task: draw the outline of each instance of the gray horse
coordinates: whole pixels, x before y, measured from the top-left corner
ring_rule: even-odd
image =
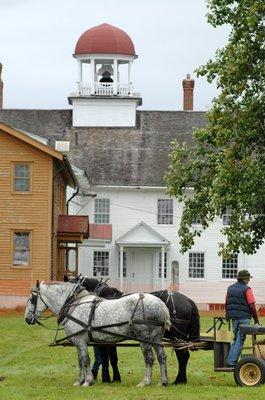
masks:
[[[89,355],[88,356],[87,345],[92,339],[95,342],[114,343],[125,340],[121,335],[128,336],[132,336],[138,339],[143,339],[146,341],[140,341],[140,346],[144,357],[146,368],[143,380],[137,386],[143,387],[151,383],[152,368],[154,360],[152,348],[154,348],[160,367],[161,384],[165,387],[168,383],[166,361],[166,356],[163,347],[159,345],[162,341],[166,329],[170,329],[170,319],[168,310],[164,303],[159,299],[149,294],[132,294],[116,300],[105,300],[84,291],[82,296],[74,301],[68,313],[71,317],[75,318],[83,323],[88,324],[91,315],[91,335],[87,332],[77,333],[84,328],[73,320],[66,318],[62,321],[66,335],[78,334],[71,338],[72,343],[76,346],[78,354],[79,368],[79,375],[78,380],[73,384],[76,386],[89,386],[93,384],[93,376],[91,371]],[[27,305],[25,313],[25,319],[28,324],[34,325],[38,318],[42,313],[47,308],[57,315],[59,315],[66,301],[72,293],[74,284],[70,283],[40,283],[37,281],[31,292]],[[104,326],[112,324],[118,324],[110,328],[104,328],[104,332],[93,330],[96,327]],[[96,305],[95,313],[91,312],[91,308]],[[108,331],[114,333],[108,335]],[[130,323],[121,324],[127,321]]]

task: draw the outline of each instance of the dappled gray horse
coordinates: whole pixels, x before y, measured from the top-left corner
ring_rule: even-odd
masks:
[[[109,343],[114,343],[125,340],[127,335],[127,337],[132,336],[138,339],[144,339],[139,343],[144,357],[146,368],[143,380],[137,385],[142,387],[150,384],[154,358],[152,348],[154,348],[160,367],[161,384],[165,386],[168,384],[166,361],[166,356],[163,347],[158,343],[161,343],[166,329],[170,329],[170,320],[167,308],[161,300],[149,294],[132,294],[116,300],[104,300],[85,291],[84,296],[74,301],[68,313],[82,323],[87,325],[91,315],[91,333],[86,332],[78,333],[84,328],[69,318],[66,318],[62,321],[66,335],[77,334],[70,339],[77,349],[79,365],[79,376],[74,386],[89,386],[93,384],[93,376],[91,371],[89,355],[88,356],[87,345],[90,341]],[[73,283],[55,283],[43,284],[38,282],[33,288],[27,304],[25,315],[25,319],[27,323],[33,325],[37,320],[45,309],[49,309],[58,316],[63,306],[73,290]],[[92,329],[101,326],[104,332]],[[96,304],[95,313],[91,313],[91,309]],[[109,328],[103,328],[104,326],[118,324]],[[122,324],[127,321],[128,323]]]

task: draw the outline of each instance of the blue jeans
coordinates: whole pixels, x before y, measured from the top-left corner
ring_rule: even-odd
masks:
[[[233,318],[232,322],[233,330],[233,334],[234,336],[233,341],[231,345],[227,360],[227,364],[232,365],[230,366],[235,366],[241,353],[245,339],[245,335],[241,334],[239,327],[242,324],[250,324],[250,319],[244,319],[234,320]]]

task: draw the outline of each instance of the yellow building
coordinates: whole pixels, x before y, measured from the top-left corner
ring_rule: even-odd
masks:
[[[0,308],[8,306],[13,307],[22,303],[36,279],[42,280],[61,279],[66,268],[67,243],[73,243],[71,249],[76,249],[76,260],[78,260],[76,243],[82,242],[83,238],[88,236],[88,216],[67,216],[66,189],[68,185],[77,189],[78,183],[68,160],[62,153],[48,146],[45,140],[33,135],[12,128],[0,122],[0,279]]]

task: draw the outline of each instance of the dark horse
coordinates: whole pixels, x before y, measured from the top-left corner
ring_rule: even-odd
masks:
[[[173,341],[198,341],[200,334],[200,320],[197,306],[193,301],[183,294],[169,290],[162,290],[160,291],[152,292],[153,295],[159,298],[165,303],[169,310],[172,326],[169,332],[167,330],[165,337]],[[82,280],[82,286],[84,286],[87,291],[96,293],[100,297],[108,299],[120,298],[124,294],[117,289],[110,287],[105,283],[93,278],[83,277]],[[101,359],[102,363],[102,380],[107,382],[109,378],[108,365],[110,359],[114,374],[114,381],[115,379],[115,375],[120,376],[118,369],[118,361],[116,349],[116,345],[110,349],[103,347],[100,348]],[[180,350],[175,350],[179,368],[178,373],[174,382],[175,385],[187,383],[187,377],[186,373],[187,365],[190,356],[188,349],[184,349]],[[80,278],[70,278],[71,282],[77,282]],[[65,280],[69,279],[65,276]]]

